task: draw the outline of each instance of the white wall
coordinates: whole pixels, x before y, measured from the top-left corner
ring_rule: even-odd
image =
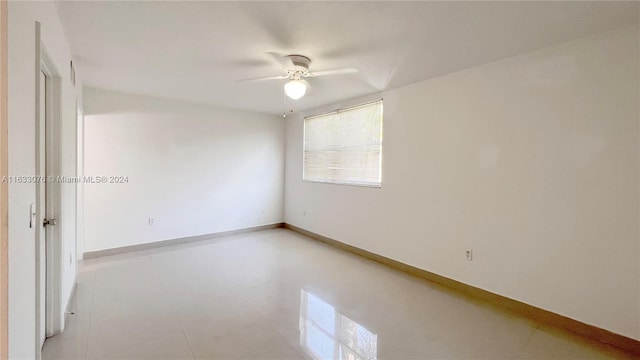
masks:
[[[286,222],[366,250],[633,338],[640,339],[639,202],[638,30],[634,25],[385,92],[384,103],[383,185],[381,189],[302,182],[302,118],[290,119],[287,124],[285,216]],[[473,249],[474,261],[465,261],[465,249]]]
[[[9,109],[9,133],[8,138],[9,156],[9,175],[18,176],[35,175],[35,142],[36,46],[35,21],[41,22],[42,41],[59,70],[62,81],[61,164],[61,175],[75,176],[75,116],[76,92],[80,87],[74,89],[69,79],[69,65],[71,58],[67,43],[52,2],[21,2],[11,1],[9,5],[9,51],[8,58],[9,86],[8,91]],[[9,184],[9,355],[11,359],[35,359],[35,231],[29,228],[29,205],[36,202],[34,184]],[[75,185],[65,183],[61,188],[62,210],[58,217],[64,256],[63,267],[63,303],[68,302],[76,276],[75,253]]]
[[[283,222],[283,195],[285,124],[281,117],[125,94],[95,89],[85,89],[84,99],[85,121],[85,176],[128,176],[128,184],[85,184],[84,233],[84,251],[87,252],[276,223]],[[155,225],[148,225],[148,218],[155,218]]]

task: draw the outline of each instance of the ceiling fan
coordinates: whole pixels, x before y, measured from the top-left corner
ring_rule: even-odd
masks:
[[[358,70],[354,68],[344,68],[312,72],[308,69],[311,62],[309,57],[295,54],[283,56],[275,53],[267,53],[276,59],[280,63],[285,74],[281,75],[262,77],[243,80],[246,81],[279,80],[289,80],[284,84],[284,89],[287,96],[295,100],[299,99],[305,95],[308,85],[304,78],[331,75],[358,73]]]

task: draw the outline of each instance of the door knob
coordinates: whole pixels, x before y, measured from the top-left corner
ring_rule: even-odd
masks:
[[[43,224],[45,226],[49,225],[50,226],[56,225],[57,224],[57,220],[55,219],[44,219]]]

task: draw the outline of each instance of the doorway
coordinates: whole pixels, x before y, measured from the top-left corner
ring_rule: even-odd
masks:
[[[36,207],[36,219],[35,223],[36,233],[36,257],[37,271],[36,275],[38,290],[37,288],[38,297],[36,300],[37,308],[37,330],[37,345],[41,350],[46,338],[46,241],[47,225],[45,225],[46,213],[46,184],[44,180],[47,176],[46,167],[46,144],[47,94],[47,79],[45,72],[41,70],[39,76],[39,103],[36,133],[37,139],[37,144],[36,163],[37,169],[36,196],[37,200]]]
[[[61,82],[60,73],[48,52],[40,40],[40,28],[38,23],[37,30],[39,49],[39,66],[36,78],[36,172],[35,232],[36,284],[36,343],[36,354],[39,359],[46,338],[60,333],[64,326],[64,312],[62,296],[62,248],[59,225],[57,220],[60,212],[60,165],[59,136],[61,116]]]

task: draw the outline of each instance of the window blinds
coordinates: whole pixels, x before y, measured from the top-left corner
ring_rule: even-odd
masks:
[[[361,105],[335,112],[304,118],[304,127],[303,179],[309,181],[369,186],[381,186],[381,168],[383,105],[381,100],[375,102]]]

